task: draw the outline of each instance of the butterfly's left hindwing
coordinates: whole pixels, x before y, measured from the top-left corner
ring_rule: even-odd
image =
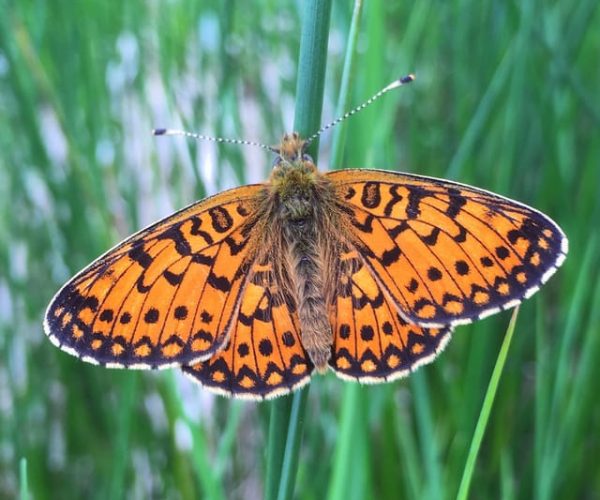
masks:
[[[87,361],[117,367],[160,367],[206,359],[219,349],[227,338],[245,282],[253,245],[251,226],[261,185],[237,188],[199,202],[141,231],[118,245],[82,271],[61,289],[48,307],[45,320],[45,330],[50,339],[62,349]]]
[[[373,170],[342,170],[324,174],[335,186],[340,211],[345,214],[346,231],[380,285],[393,299],[407,321],[428,327],[466,323],[513,306],[537,291],[562,263],[568,250],[567,239],[558,226],[545,215],[527,206],[482,190],[447,181],[412,175]]]

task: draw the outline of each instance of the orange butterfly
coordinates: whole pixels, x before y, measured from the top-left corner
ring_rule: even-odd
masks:
[[[549,217],[527,206],[480,189],[440,179],[376,170],[345,170],[320,173],[305,151],[308,143],[295,133],[283,137],[270,179],[265,183],[235,188],[196,203],[131,236],[84,269],[60,290],[47,309],[44,326],[51,341],[63,350],[86,361],[110,367],[159,368],[178,366],[202,385],[221,394],[254,399],[269,398],[289,392],[308,382],[313,371],[324,372],[329,368],[340,377],[361,382],[381,382],[399,378],[435,358],[449,340],[452,328],[513,307],[536,292],[564,261],[569,246],[563,232]]]

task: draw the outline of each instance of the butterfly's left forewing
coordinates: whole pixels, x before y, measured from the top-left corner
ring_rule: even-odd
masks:
[[[239,305],[239,298],[244,287],[253,246],[251,227],[256,213],[257,197],[262,187],[255,185],[237,188],[201,201],[139,232],[115,247],[78,274],[60,290],[49,305],[45,320],[45,330],[50,339],[62,349],[87,361],[118,367],[162,367],[205,359],[218,350],[226,340]]]
[[[545,215],[527,206],[482,190],[448,181],[412,175],[373,170],[343,170],[326,173],[327,178],[335,185],[340,211],[345,214],[346,231],[380,285],[393,299],[407,321],[428,327],[466,323],[513,306],[536,291],[562,263],[567,251],[567,239],[557,225]]]

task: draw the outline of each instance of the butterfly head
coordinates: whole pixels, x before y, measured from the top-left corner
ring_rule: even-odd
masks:
[[[273,201],[277,212],[285,220],[294,222],[305,221],[314,210],[316,202],[316,196],[321,177],[312,159],[306,152],[307,143],[298,133],[294,132],[284,136],[279,146],[272,149],[278,155],[275,159],[269,183]]]
[[[272,150],[278,155],[275,161],[275,166],[281,163],[297,164],[306,161],[310,161],[312,164],[312,159],[305,152],[308,146],[308,142],[300,137],[300,135],[296,132],[292,132],[292,133],[284,135],[279,146],[273,147]]]
[[[280,145],[272,148],[277,155],[273,164],[273,171],[271,177],[271,182],[276,182],[283,179],[289,179],[290,177],[299,178],[305,177],[312,178],[316,173],[316,168],[311,157],[305,152],[308,145],[307,141],[301,138],[297,131],[284,135]]]

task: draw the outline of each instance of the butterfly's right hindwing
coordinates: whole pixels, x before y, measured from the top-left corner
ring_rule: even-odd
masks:
[[[409,324],[400,314],[394,302],[377,282],[357,251],[346,249],[340,257],[330,316],[334,337],[332,356],[329,363],[333,371],[342,378],[367,383],[385,382],[405,376],[418,367],[432,361],[441,351],[450,339],[452,327],[434,328],[424,328],[414,324]]]
[[[184,372],[208,389],[223,395],[249,399],[266,399],[290,392],[308,382],[314,367],[302,345],[299,322],[294,302],[280,286],[276,284],[271,265],[268,260],[262,263],[255,262],[249,271],[250,279],[242,295],[240,308],[228,342],[225,348],[206,361],[190,366],[183,367]]]

